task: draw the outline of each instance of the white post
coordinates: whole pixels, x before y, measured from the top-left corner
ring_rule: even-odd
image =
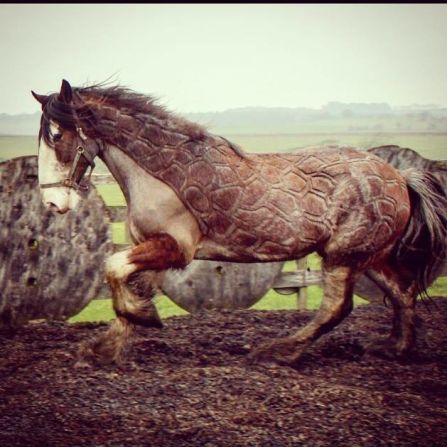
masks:
[[[308,300],[307,286],[304,286],[299,288],[299,290],[297,294],[297,306],[298,310],[307,310],[307,298]],[[307,270],[308,264],[307,257],[302,258],[296,261],[297,270]]]

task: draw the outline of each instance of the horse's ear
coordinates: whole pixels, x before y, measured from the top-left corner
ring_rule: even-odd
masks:
[[[43,106],[47,103],[48,99],[48,96],[44,95],[42,95],[38,94],[31,90],[31,92],[34,98]]]
[[[61,89],[59,95],[59,99],[63,102],[67,103],[67,104],[71,102],[72,100],[73,95],[72,88],[68,82],[64,78],[62,81]]]

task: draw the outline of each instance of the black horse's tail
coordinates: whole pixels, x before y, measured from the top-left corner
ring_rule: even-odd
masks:
[[[394,248],[393,257],[398,267],[408,271],[417,282],[418,292],[426,295],[428,287],[445,260],[447,252],[447,189],[434,175],[427,171],[418,171],[414,169],[409,169],[401,172],[406,179],[411,205],[411,216],[404,234]]]

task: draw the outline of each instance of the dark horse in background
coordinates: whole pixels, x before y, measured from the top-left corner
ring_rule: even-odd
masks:
[[[315,251],[322,257],[324,299],[313,320],[293,335],[268,341],[249,353],[253,359],[294,363],[311,343],[343,320],[353,308],[353,283],[363,271],[385,291],[393,306],[394,315],[390,337],[377,345],[391,355],[405,355],[415,342],[415,304],[418,293],[425,291],[430,274],[445,257],[447,229],[447,198],[442,186],[430,173],[411,169],[400,172],[375,155],[353,148],[313,148],[294,153],[247,154],[223,138],[209,133],[202,127],[171,114],[155,103],[153,98],[119,87],[94,86],[73,89],[65,79],[59,92],[46,96],[32,93],[43,106],[39,136],[39,179],[44,201],[49,208],[62,214],[74,208],[89,185],[84,173],[93,169],[95,156],[102,159],[122,189],[128,206],[128,221],[133,247],[113,255],[106,261],[106,274],[112,290],[116,318],[106,333],[84,345],[81,351],[86,359],[108,362],[117,361],[136,325],[162,327],[161,321],[151,300],[166,269],[183,269],[194,259],[252,262],[295,260]]]

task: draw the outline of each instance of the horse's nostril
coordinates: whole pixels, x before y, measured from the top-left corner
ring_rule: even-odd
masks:
[[[61,207],[52,202],[46,202],[46,205],[47,209],[53,212],[56,212],[60,214],[64,214],[71,209],[67,206]]]
[[[55,204],[52,202],[46,202],[46,205],[47,209],[48,209],[54,212],[58,212],[59,211],[59,207]]]

